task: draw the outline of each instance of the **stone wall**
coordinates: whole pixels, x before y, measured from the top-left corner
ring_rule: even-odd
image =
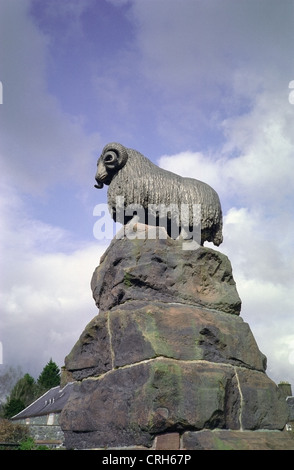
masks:
[[[55,414],[41,416],[26,418],[21,420],[17,420],[14,422],[28,426],[30,434],[34,439],[36,441],[40,441],[44,443],[50,444],[50,442],[55,444],[59,443],[63,443],[64,439],[64,434],[59,423],[60,417],[60,413],[53,413]],[[49,420],[49,422],[53,424],[47,424]]]

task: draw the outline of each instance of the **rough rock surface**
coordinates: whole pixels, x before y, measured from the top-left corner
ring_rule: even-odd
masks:
[[[285,411],[284,402],[279,401],[275,385],[264,373],[248,370],[244,371],[229,365],[211,363],[204,361],[182,361],[163,358],[156,358],[133,365],[113,370],[97,379],[90,378],[76,383],[70,401],[63,411],[63,430],[72,430],[67,435],[67,445],[83,447],[125,446],[138,445],[151,446],[154,435],[172,430],[194,429],[195,430],[220,428],[239,430],[272,429],[284,427]],[[241,395],[240,391],[244,392],[244,404]]]
[[[294,439],[289,436],[286,432],[274,431],[270,432],[266,431],[257,431],[253,432],[247,431],[242,432],[238,431],[217,430],[215,431],[188,432],[183,435],[183,445],[186,450],[268,450],[294,450]]]
[[[135,446],[151,447],[159,435],[177,432],[188,449],[204,446],[202,430],[231,430],[239,433],[260,430],[272,431],[278,437],[276,430],[282,430],[287,422],[288,409],[279,389],[266,374],[266,358],[259,350],[248,324],[239,316],[241,303],[236,288],[228,258],[217,251],[202,247],[194,251],[182,251],[181,242],[169,239],[143,240],[123,238],[112,242],[94,273],[91,284],[94,298],[101,311],[87,326],[65,361],[65,369],[75,380],[74,390],[62,413],[61,422],[67,448],[93,448]],[[208,445],[214,446],[214,439],[210,438]]]
[[[100,375],[110,370],[158,357],[163,357],[186,361],[199,361],[203,360],[218,363],[230,364],[264,372],[266,363],[265,357],[259,350],[248,324],[239,317],[203,309],[192,305],[174,304],[155,302],[132,301],[116,307],[95,317],[88,325],[78,341],[65,361],[66,369],[72,372],[74,379],[79,380],[92,376]]]
[[[241,308],[241,303],[232,274],[232,268],[229,260],[224,254],[209,248],[201,247],[196,250],[183,250],[183,242],[169,238],[165,239],[135,239],[131,240],[126,237],[121,239],[114,239],[102,257],[100,265],[96,269],[93,275],[91,286],[96,304],[102,312],[130,300],[134,300],[174,302],[197,305],[227,313],[239,315]]]

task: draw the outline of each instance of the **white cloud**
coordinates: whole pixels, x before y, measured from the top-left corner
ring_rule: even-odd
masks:
[[[94,168],[93,150],[102,147],[98,133],[87,136],[83,129],[83,119],[63,113],[57,99],[48,93],[46,79],[49,37],[43,34],[36,26],[29,15],[30,1],[4,0],[0,2],[1,65],[1,80],[3,84],[3,103],[1,107],[1,133],[0,148],[2,177],[0,193],[1,230],[0,234],[1,248],[1,296],[0,340],[3,347],[3,364],[20,365],[32,373],[38,373],[51,356],[61,366],[64,356],[69,352],[86,324],[98,312],[91,297],[90,282],[92,273],[104,249],[102,244],[91,242],[80,243],[63,225],[58,226],[47,222],[46,214],[42,214],[42,221],[33,216],[35,199],[46,190],[53,191],[58,183],[68,187],[74,183],[93,182]]]
[[[243,109],[250,108],[254,96],[263,89],[284,90],[284,99],[288,102],[288,83],[293,77],[293,66],[290,60],[294,34],[291,22],[293,17],[293,2],[285,1],[283,10],[274,0],[262,0],[258,2],[254,0],[238,1],[230,0],[205,2],[196,0],[170,0],[167,7],[166,0],[149,1],[139,0],[131,0],[129,13],[136,35],[134,46],[136,53],[135,62],[147,92],[148,100],[157,103],[152,110],[152,120],[162,141],[169,152],[185,150],[187,145],[195,150],[211,148],[217,149],[222,138],[218,123],[225,117],[235,116]]]
[[[226,162],[224,171],[227,177],[235,180],[238,187],[245,192],[247,199],[252,194],[258,203],[262,200],[262,203],[275,204],[292,193],[291,185],[294,172],[294,141],[292,129],[288,124],[294,122],[294,110],[287,101],[283,93],[274,94],[267,91],[257,97],[255,105],[251,112],[241,116],[226,120],[223,124],[227,140],[224,150],[229,156],[231,152],[237,151],[239,156]]]
[[[90,287],[91,276],[109,242],[94,242],[74,246],[69,233],[60,228],[51,226],[30,218],[22,203],[14,193],[10,191],[11,198],[7,193],[7,201],[2,201],[1,240],[1,288],[0,292],[1,314],[0,340],[3,346],[3,364],[18,365],[36,375],[51,357],[61,366],[65,357],[70,351],[85,326],[98,312],[93,299]],[[21,224],[16,225],[20,214],[22,218]]]
[[[260,348],[268,357],[268,373],[275,381],[286,380],[294,382],[294,369],[291,373],[291,364],[293,352],[293,319],[294,303],[293,286],[294,264],[294,245],[292,235],[294,231],[292,179],[294,173],[293,108],[282,98],[280,93],[273,94],[271,91],[265,90],[254,98],[252,109],[243,115],[224,122],[226,133],[226,143],[222,148],[219,156],[211,154],[206,157],[203,153],[186,151],[172,156],[163,156],[159,161],[160,166],[180,174],[202,180],[213,186],[219,194],[225,208],[224,217],[224,242],[218,249],[229,256],[233,269],[233,273],[242,302],[241,315],[249,324]]]
[[[172,156],[164,155],[159,159],[159,166],[185,177],[191,177],[206,182],[215,188],[221,188],[221,177],[220,173],[223,172],[223,164],[222,160],[216,160],[199,152],[184,151]]]
[[[99,44],[99,57],[89,54],[84,64],[89,65],[91,89],[99,95],[97,113],[90,127],[103,120],[107,136],[114,130],[132,142],[147,142],[149,147],[171,153],[160,158],[160,165],[177,173],[205,181],[218,190],[224,209],[224,242],[219,249],[229,255],[243,304],[242,315],[249,323],[263,352],[268,355],[271,368],[280,380],[294,380],[284,376],[293,354],[292,313],[293,245],[292,235],[294,231],[292,184],[294,160],[293,107],[289,101],[289,83],[294,77],[290,58],[294,35],[292,22],[293,3],[286,1],[282,7],[273,0],[236,2],[230,0],[206,2],[194,0],[176,1],[153,1],[133,0],[129,1],[109,0],[123,15],[128,14],[129,24],[124,23],[124,42],[118,52],[106,35],[109,58],[104,55],[104,44]],[[98,133],[86,135],[83,116],[66,114],[62,109],[63,100],[58,96],[59,84],[53,87],[56,97],[48,92],[48,68],[61,64],[49,55],[50,47],[62,35],[53,32],[55,19],[64,23],[64,36],[59,44],[65,57],[72,39],[76,34],[87,53],[90,42],[83,42],[86,29],[85,10],[94,14],[104,11],[91,0],[34,2],[47,13],[41,16],[46,25],[39,25],[27,12],[32,3],[28,0],[0,0],[1,78],[3,85],[3,103],[0,108],[1,115],[0,166],[4,184],[1,202],[1,290],[3,313],[1,320],[3,327],[0,331],[4,360],[26,358],[28,365],[47,362],[49,357],[58,360],[69,351],[86,323],[97,313],[89,287],[91,275],[105,246],[92,243],[79,244],[63,226],[36,219],[27,207],[35,198],[21,199],[25,191],[35,195],[59,183],[67,187],[78,181],[89,185],[93,179],[93,154],[105,144]],[[84,190],[82,196],[88,206],[91,198]],[[113,27],[122,26],[117,15]],[[65,77],[54,70],[61,82]],[[79,65],[75,63],[70,70],[74,72]]]
[[[269,213],[271,204],[276,211],[279,204],[283,204],[292,193],[292,176],[294,172],[294,138],[293,134],[294,114],[294,109],[280,90],[274,93],[270,90],[264,90],[261,94],[255,95],[252,109],[245,113],[223,121],[222,125],[224,132],[225,142],[219,151],[206,155],[196,152],[187,151],[171,156],[162,156],[159,162],[161,166],[186,176],[192,175],[198,179],[204,179],[216,188],[220,194],[227,198],[235,199],[239,202],[243,202],[258,205],[268,205]]]
[[[285,61],[289,61],[287,54],[293,39],[293,33],[291,26],[291,14],[293,14],[293,4],[286,2],[283,11],[275,1],[261,1],[257,3],[253,0],[235,2],[230,0],[205,2],[196,0],[185,0],[185,2],[170,0],[167,5],[165,0],[150,1],[133,0],[132,14],[137,28],[138,40],[146,73],[156,83],[160,82],[164,89],[172,85],[177,89],[181,87],[195,87],[207,83],[218,83],[220,89],[234,70],[245,66],[247,75],[254,71],[260,70],[267,75],[267,70],[285,66]],[[199,91],[199,95],[208,93],[206,86]],[[209,91],[214,94],[214,86]]]

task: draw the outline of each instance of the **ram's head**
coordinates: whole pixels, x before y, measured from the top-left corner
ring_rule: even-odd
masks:
[[[103,188],[104,184],[108,185],[111,183],[112,179],[117,172],[125,165],[128,158],[128,154],[126,148],[120,144],[116,143],[110,143],[105,146],[100,157],[99,158],[97,164],[97,169],[95,177],[97,184],[94,184],[95,188],[99,189]]]

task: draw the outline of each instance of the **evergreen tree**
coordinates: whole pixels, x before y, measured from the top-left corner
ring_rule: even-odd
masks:
[[[3,407],[3,417],[7,419],[9,419],[17,414],[21,411],[26,407],[24,403],[21,399],[17,398],[12,398],[7,401],[7,402]]]
[[[13,387],[5,405],[3,407],[3,416],[8,419],[17,414],[33,402],[36,396],[36,384],[34,379],[27,373],[20,379],[16,383],[14,387]]]
[[[36,383],[33,377],[32,377],[27,373],[20,379],[16,383],[12,389],[10,395],[7,399],[6,403],[2,406],[1,415],[8,419],[17,414],[48,390],[56,386],[60,385],[60,371],[57,365],[51,359],[43,369]]]
[[[36,386],[34,378],[32,377],[27,373],[20,379],[19,379],[13,388],[10,395],[10,400],[19,400],[23,402],[26,408],[34,399],[36,394]]]
[[[51,358],[50,360],[47,365],[46,365],[38,378],[37,383],[41,390],[43,390],[43,393],[53,387],[60,385],[60,370],[55,362],[53,362]]]

